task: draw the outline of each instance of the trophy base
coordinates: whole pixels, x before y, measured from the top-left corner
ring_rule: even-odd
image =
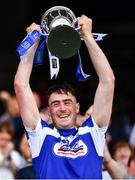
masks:
[[[62,59],[66,59],[71,57],[75,55],[79,49],[81,45],[81,41],[80,36],[77,31],[73,28],[67,25],[59,25],[52,29],[48,37],[47,44],[49,50],[52,54],[53,55],[57,57]]]

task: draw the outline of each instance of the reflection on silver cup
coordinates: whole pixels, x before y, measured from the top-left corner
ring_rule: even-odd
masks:
[[[47,33],[49,34],[47,40],[47,44],[48,48],[52,54],[60,58],[64,59],[69,58],[75,55],[79,49],[81,45],[81,41],[79,33],[75,30],[75,25],[77,21],[77,19],[74,14],[69,8],[62,6],[56,6],[47,10],[42,17],[41,22],[42,26],[46,32]]]

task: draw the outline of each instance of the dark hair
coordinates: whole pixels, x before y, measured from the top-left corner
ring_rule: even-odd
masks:
[[[47,94],[47,104],[51,94],[54,93],[62,94],[66,94],[70,93],[77,99],[76,93],[74,88],[69,84],[68,83],[65,83],[61,84],[57,84],[53,85],[48,89]]]
[[[6,112],[6,106],[3,100],[0,99],[0,116]]]

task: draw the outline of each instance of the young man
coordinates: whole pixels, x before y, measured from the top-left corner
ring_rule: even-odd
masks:
[[[28,140],[32,154],[33,164],[35,168],[38,179],[60,179],[58,178],[67,179],[89,179],[94,179],[92,178],[101,179],[102,177],[102,168],[103,152],[105,141],[105,133],[108,126],[112,110],[112,106],[114,90],[114,75],[105,55],[95,41],[92,35],[92,20],[83,14],[79,19],[78,23],[81,30],[81,35],[84,40],[94,67],[99,79],[99,83],[95,95],[93,106],[93,112],[89,119],[84,122],[80,128],[76,128],[75,124],[77,116],[79,112],[79,104],[76,99],[74,92],[70,87],[58,86],[56,88],[50,88],[48,100],[48,112],[53,122],[54,127],[50,126],[40,118],[39,112],[30,87],[29,81],[32,69],[34,54],[39,42],[33,45],[27,53],[27,62],[20,62],[14,81],[14,86],[20,109],[21,116],[27,132]],[[34,23],[26,29],[27,33],[36,29],[41,32],[40,26]]]

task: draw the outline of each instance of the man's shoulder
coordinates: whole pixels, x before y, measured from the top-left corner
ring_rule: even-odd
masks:
[[[92,116],[90,116],[83,122],[82,127],[88,126],[89,127],[93,127],[94,125],[92,118]]]

